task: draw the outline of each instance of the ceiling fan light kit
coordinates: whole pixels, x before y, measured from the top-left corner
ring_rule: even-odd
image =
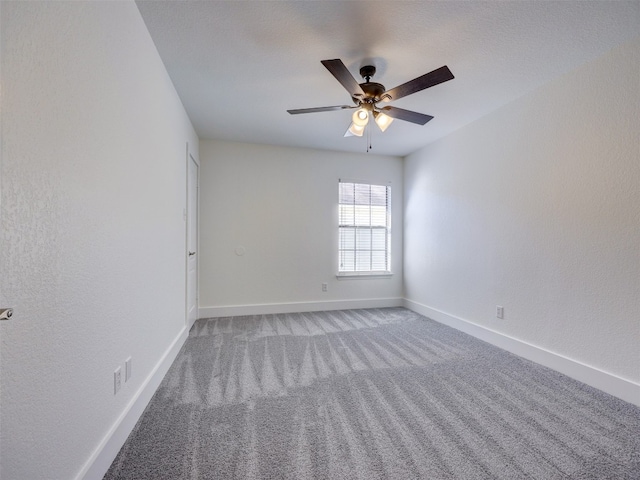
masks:
[[[360,68],[360,74],[366,82],[358,83],[340,59],[320,61],[349,93],[355,106],[346,105],[288,110],[290,114],[312,113],[350,109],[356,109],[352,116],[352,122],[344,136],[362,136],[371,115],[382,132],[386,131],[393,120],[397,119],[420,125],[423,125],[435,117],[391,106],[378,107],[378,103],[387,103],[450,80],[455,78],[448,67],[444,66],[430,72],[389,90],[385,89],[384,85],[369,80],[375,75],[376,70],[375,66],[367,65]]]

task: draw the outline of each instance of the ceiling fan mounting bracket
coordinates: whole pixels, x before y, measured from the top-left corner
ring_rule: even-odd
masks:
[[[371,77],[375,75],[376,70],[375,66],[370,65],[366,65],[366,66],[361,67],[359,71],[362,77],[367,83],[369,82]]]

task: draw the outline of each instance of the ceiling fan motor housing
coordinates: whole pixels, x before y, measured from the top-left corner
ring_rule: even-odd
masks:
[[[352,97],[356,104],[361,103],[376,103],[380,101],[383,93],[386,91],[385,87],[381,84],[372,82],[359,84],[360,86],[365,93],[364,97]]]

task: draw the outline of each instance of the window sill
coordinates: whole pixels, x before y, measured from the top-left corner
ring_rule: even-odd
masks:
[[[364,279],[387,278],[391,278],[394,274],[391,272],[344,272],[336,274],[336,278],[340,280],[341,279]]]

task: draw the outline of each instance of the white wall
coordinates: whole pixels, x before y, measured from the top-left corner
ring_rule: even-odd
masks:
[[[203,141],[200,145],[201,160],[200,267],[199,301],[202,316],[253,311],[248,309],[224,310],[216,307],[262,305],[254,311],[283,311],[283,304],[296,303],[288,310],[334,308],[358,306],[350,300],[365,300],[392,299],[397,303],[402,297],[402,158],[282,147],[213,141]],[[392,182],[392,278],[376,279],[337,279],[337,195],[339,177],[367,182]],[[235,255],[235,249],[240,246],[246,250],[243,256]],[[329,290],[323,293],[320,286],[325,281]],[[270,309],[263,304],[277,304]],[[343,302],[322,304],[316,302]]]
[[[624,45],[408,157],[405,164],[405,293],[409,300],[443,314],[468,321],[633,382],[640,383],[640,127],[640,41]],[[505,320],[496,319],[496,304],[505,306]]]
[[[1,437],[0,476],[4,479],[71,479],[86,471],[98,449],[133,401],[168,348],[185,333],[185,173],[187,140],[197,154],[198,141],[134,2],[2,2],[2,52],[2,116],[0,304],[16,309],[12,321],[1,323]],[[133,377],[116,396],[113,391],[113,370],[129,356],[133,356]]]

